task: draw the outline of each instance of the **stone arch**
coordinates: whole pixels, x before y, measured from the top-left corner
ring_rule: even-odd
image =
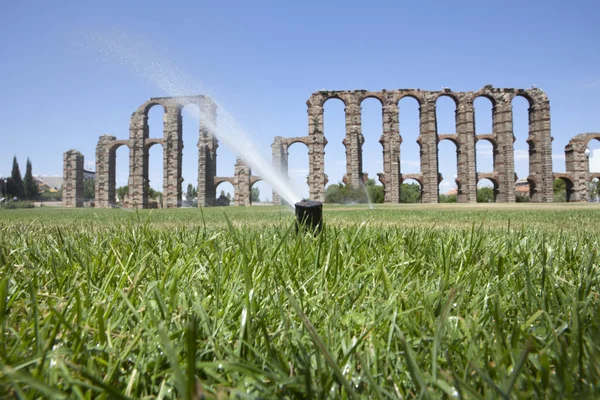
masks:
[[[494,174],[481,173],[481,174],[477,173],[477,186],[478,192],[482,188],[481,181],[489,181],[492,185],[493,202],[497,202],[498,193],[499,189],[499,184],[498,180]],[[481,198],[478,194],[477,198],[477,202],[482,202]]]
[[[554,173],[554,183],[558,180],[564,182],[565,187],[564,202],[572,202],[575,200],[574,197],[575,192],[574,191],[574,181],[573,177],[568,174],[562,173]],[[562,198],[562,194],[557,194],[555,190],[555,197],[554,201],[559,201],[559,202],[563,201]]]
[[[215,177],[214,181],[215,183],[215,190],[217,194],[215,201],[215,205],[220,206],[231,205],[235,205],[235,198],[237,194],[236,192],[236,188],[234,183],[234,179],[229,177]],[[224,190],[222,184],[227,184],[231,185],[231,189],[232,193],[230,193],[231,197],[229,200],[231,202],[226,204],[224,200],[220,198],[219,190],[219,186],[221,186],[221,190]]]
[[[493,134],[493,111],[496,106],[496,101],[494,97],[487,94],[480,94],[473,99],[474,125],[474,131],[475,135],[486,134]],[[481,105],[482,101],[486,101],[492,106],[489,109],[489,117],[487,110],[483,116],[482,115],[481,109],[484,105]],[[480,123],[482,118],[485,118],[485,129],[481,128],[482,123]]]
[[[350,169],[348,154],[348,145],[346,140],[347,134],[346,129],[348,100],[341,96],[329,96],[323,103],[323,130],[324,146],[323,157],[324,163],[323,167],[326,176],[336,183],[339,181],[346,182],[348,170]],[[340,177],[336,172],[340,169],[343,171]],[[334,163],[341,164],[336,167]],[[343,108],[340,107],[340,101],[343,106]]]
[[[368,157],[360,157],[360,171],[362,174],[361,186],[365,183],[369,176],[373,178],[384,170],[386,143],[384,117],[384,102],[381,97],[371,92],[368,92],[359,97],[361,126],[360,152],[368,155]]]
[[[440,177],[438,184],[438,190],[440,194],[444,194],[448,191],[452,189],[457,180],[456,178],[458,174],[458,163],[460,148],[460,144],[456,134],[452,135],[443,135],[439,137],[438,148],[438,156],[442,155],[447,162],[440,163],[444,166],[439,169]],[[448,146],[452,146],[449,144],[453,144],[453,151],[449,153]],[[444,146],[448,149],[446,151],[442,151]]]
[[[423,203],[423,177],[419,174],[408,174],[402,176],[400,184],[401,188],[401,202],[408,203]],[[402,184],[413,184],[413,182],[419,185],[419,198],[414,201],[409,201],[406,193],[402,196]]]

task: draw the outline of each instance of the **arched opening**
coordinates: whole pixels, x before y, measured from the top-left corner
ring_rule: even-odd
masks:
[[[307,181],[309,172],[308,147],[303,143],[297,143],[299,142],[291,144],[288,148],[288,175],[293,187],[298,194],[305,198],[309,198],[309,190],[308,181]]]
[[[513,117],[513,133],[516,139],[514,146],[514,162],[515,172],[520,179],[527,179],[529,176],[529,161],[530,153],[533,149],[533,144],[530,145],[527,141],[529,134],[529,103],[527,99],[517,95],[512,101]]]
[[[182,138],[183,143],[181,172],[183,180],[181,189],[182,191],[183,206],[194,206],[193,198],[197,196],[198,172],[198,147],[200,120],[200,113],[199,106],[195,104],[188,104],[181,110]]]
[[[324,104],[324,134],[328,143],[325,148],[325,158],[324,167],[328,180],[327,187],[333,184],[341,183],[346,172],[346,151],[342,142],[345,137],[345,105],[340,99],[330,98]]]
[[[361,112],[362,130],[364,138],[362,164],[363,162],[363,172],[366,178],[370,179],[368,185],[372,186],[377,185],[382,186],[377,178],[377,174],[383,172],[383,149],[382,145],[379,141],[383,133],[382,104],[377,98],[367,98],[361,102]]]
[[[571,202],[571,197],[573,193],[573,184],[571,180],[567,178],[562,177],[554,180],[553,184],[554,192],[554,197],[553,202]]]
[[[149,179],[148,188],[148,207],[151,208],[163,208],[162,207],[164,176],[164,167],[163,169],[164,162],[163,155],[164,153],[162,145],[158,144],[150,145],[148,152],[148,164],[149,168],[148,181]]]
[[[438,135],[449,134],[456,134],[456,105],[455,101],[450,97],[445,95],[441,95],[436,101],[436,127]]]
[[[448,202],[449,199],[455,199],[451,202],[456,202],[457,188],[456,184],[457,164],[457,144],[450,140],[443,140],[438,143],[439,171],[442,175],[442,180],[439,185],[440,202]]]
[[[401,170],[402,174],[413,174],[420,173],[420,160],[421,148],[417,140],[420,133],[420,119],[419,110],[420,106],[418,101],[414,98],[408,96],[401,99],[398,104],[399,108],[399,130],[402,138],[400,158]]]
[[[478,181],[477,188],[477,203],[491,203],[496,201],[496,197],[498,189],[498,185],[495,181],[488,179],[482,179]]]
[[[492,113],[493,105],[491,100],[484,96],[480,96],[475,99],[473,105],[474,109],[475,123],[475,133],[479,135],[488,134],[493,134],[493,118]]]
[[[129,148],[125,145],[121,145],[114,149],[113,149],[115,156],[115,190],[116,188],[115,197],[115,203],[123,207],[127,207],[129,202],[128,192],[129,193],[128,183],[129,173]]]
[[[489,173],[494,172],[494,158],[495,150],[493,145],[491,141],[485,140],[478,140],[476,143],[476,171],[479,172]]]
[[[273,189],[271,185],[267,182],[262,180],[258,180],[251,187],[251,201],[250,199],[252,205],[272,205],[272,193]]]
[[[235,194],[234,187],[230,182],[226,181],[219,183],[216,187],[216,206],[234,206],[234,199]]]
[[[164,128],[164,106],[157,104],[150,107],[147,113],[148,133],[148,138],[158,139],[163,138]]]
[[[588,149],[590,150],[589,157],[589,163],[588,161],[589,168],[589,172],[593,173],[600,172],[600,140],[596,139],[591,139],[588,144]]]
[[[400,203],[422,203],[422,187],[419,181],[412,179],[406,179],[402,182],[401,189]]]

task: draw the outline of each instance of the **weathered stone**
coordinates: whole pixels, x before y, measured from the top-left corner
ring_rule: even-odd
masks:
[[[83,207],[84,195],[84,156],[78,151],[73,149],[64,153],[63,160],[64,164],[63,173],[63,205],[66,207]]]

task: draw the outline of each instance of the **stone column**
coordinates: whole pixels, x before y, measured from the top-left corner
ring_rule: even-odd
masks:
[[[63,174],[63,206],[68,207],[83,207],[84,195],[84,156],[77,150],[72,149],[64,153],[63,160],[64,165]]]
[[[288,178],[288,146],[284,138],[280,136],[276,136],[272,145],[272,164],[275,169],[281,173],[284,177]],[[274,189],[272,193],[273,197],[273,205],[281,205],[282,201],[281,197]]]
[[[422,203],[437,203],[439,199],[439,178],[438,163],[436,115],[435,100],[425,99],[420,107],[420,134],[418,141],[421,147],[421,172],[423,177],[422,198]]]
[[[349,186],[356,188],[360,187],[364,184],[362,166],[362,146],[364,142],[364,136],[362,135],[361,118],[361,107],[357,96],[353,96],[345,108],[346,134],[343,143],[346,148],[346,173],[344,177],[344,182]]]
[[[247,206],[251,205],[251,171],[249,167],[240,159],[236,158],[235,170],[234,175],[234,186],[235,196],[234,201],[235,205],[240,206]]]
[[[133,208],[146,208],[148,203],[148,153],[145,147],[145,140],[148,136],[148,118],[143,112],[137,111],[132,116],[130,124],[129,175],[128,181],[130,205]]]
[[[170,105],[166,107],[164,115],[164,128],[163,133],[164,137],[163,156],[163,208],[176,208],[181,205],[182,195],[182,153],[184,144],[182,138],[182,123],[181,108],[176,105]]]
[[[116,137],[111,135],[101,135],[96,148],[96,166],[95,189],[95,206],[99,208],[107,208],[115,204],[116,186],[116,156],[115,149],[112,149],[111,143],[116,140]]]
[[[544,104],[536,103],[529,108],[529,136],[528,140],[529,148],[529,173],[530,177],[536,184],[532,200],[536,202],[553,202],[554,197],[553,188],[552,157],[552,139],[550,129],[550,108],[548,102]]]
[[[456,112],[456,130],[458,139],[457,156],[458,196],[458,202],[473,203],[477,202],[476,193],[477,189],[476,168],[476,151],[475,136],[474,113],[473,99],[466,99],[459,102]]]
[[[580,139],[582,138],[578,135],[570,141],[568,145],[565,148],[566,172],[573,177],[573,193],[571,197],[571,202],[583,202],[587,201],[588,197],[589,160],[585,156],[585,150],[587,147],[587,141]]]
[[[308,121],[309,147],[308,151],[309,161],[309,171],[308,182],[310,199],[323,202],[325,195],[325,186],[327,182],[327,178],[324,171],[324,163],[325,147],[327,143],[324,135],[323,120],[323,107],[319,105],[317,106],[309,106],[308,111]]]
[[[383,147],[383,156],[384,172],[380,179],[385,184],[385,203],[400,203],[400,146],[402,141],[399,130],[399,110],[397,102],[391,100],[384,105],[382,110],[383,132],[380,141]]]
[[[216,126],[216,105],[206,98],[200,109],[201,114],[200,131],[198,145],[198,207],[215,205],[216,199],[216,188],[214,183],[214,179],[217,173],[217,155],[218,141],[214,136],[212,131]]]
[[[498,189],[496,197],[496,202],[515,202],[515,182],[514,159],[514,143],[512,107],[509,99],[497,99],[497,102],[492,111],[493,125],[493,132],[495,135],[497,143],[497,152],[494,157],[494,172],[498,178]]]

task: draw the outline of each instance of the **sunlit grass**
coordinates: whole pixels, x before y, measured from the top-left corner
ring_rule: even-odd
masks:
[[[597,208],[431,208],[326,209],[326,229],[317,237],[295,234],[292,213],[282,208],[251,207],[223,209],[132,212],[116,210],[8,210],[0,214],[0,396],[30,398],[159,398],[238,397],[513,398],[593,397],[600,395],[600,313]]]

